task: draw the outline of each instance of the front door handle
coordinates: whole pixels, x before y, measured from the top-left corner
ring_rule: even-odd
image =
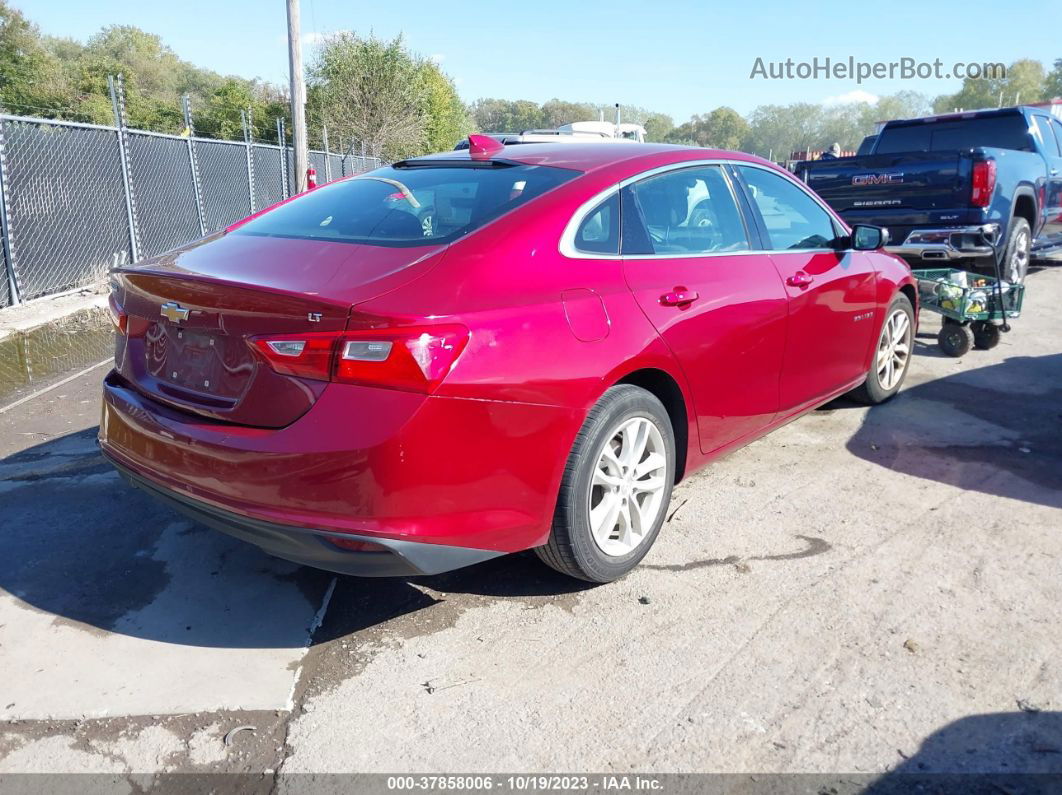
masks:
[[[787,285],[804,289],[813,283],[813,277],[809,274],[802,270],[801,270],[788,277],[786,281]]]
[[[699,298],[699,294],[695,291],[691,291],[677,286],[673,291],[666,294],[660,297],[661,304],[665,306],[675,306],[682,307],[687,306]]]

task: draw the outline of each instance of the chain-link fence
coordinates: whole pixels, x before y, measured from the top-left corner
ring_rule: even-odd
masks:
[[[101,281],[111,267],[154,256],[217,230],[290,196],[295,186],[291,147],[168,135],[146,131],[0,114],[0,231],[4,240],[0,277],[0,307]],[[310,163],[316,168],[319,182],[366,171],[381,164],[375,159],[311,150]]]

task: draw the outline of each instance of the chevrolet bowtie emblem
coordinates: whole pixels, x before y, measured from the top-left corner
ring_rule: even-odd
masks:
[[[176,323],[183,320],[187,320],[190,314],[190,310],[182,307],[175,302],[167,302],[161,306],[161,314],[172,322]]]

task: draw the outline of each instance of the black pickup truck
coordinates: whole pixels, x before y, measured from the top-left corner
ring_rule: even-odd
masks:
[[[890,230],[888,250],[902,256],[915,267],[931,267],[939,261],[968,261],[969,269],[993,275],[997,261],[1004,280],[1023,282],[1031,258],[1062,250],[1062,122],[1050,112],[1056,107],[1022,106],[886,122],[871,144],[868,155],[797,163],[795,172],[850,223],[877,224]]]

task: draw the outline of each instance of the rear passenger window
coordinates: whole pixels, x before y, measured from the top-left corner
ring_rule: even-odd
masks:
[[[624,254],[692,255],[744,251],[750,248],[747,232],[729,183],[719,166],[703,166],[671,171],[636,182],[624,191],[624,214],[631,222],[624,224]],[[627,226],[640,226],[638,235],[630,234]]]
[[[829,248],[837,235],[832,218],[809,194],[789,180],[762,168],[738,166],[750,190],[754,202],[762,217],[768,233],[772,250],[804,250]]]
[[[1043,116],[1035,115],[1034,117],[1037,133],[1037,137],[1041,138],[1042,149],[1043,153],[1049,156],[1056,154],[1059,150],[1059,144],[1057,143],[1048,118]]]
[[[1052,128],[1056,137],[1056,142],[1058,149],[1058,154],[1062,157],[1062,123],[1052,118]]]
[[[574,245],[576,250],[588,253],[619,254],[619,194],[613,194],[588,214],[580,225],[576,233]]]

